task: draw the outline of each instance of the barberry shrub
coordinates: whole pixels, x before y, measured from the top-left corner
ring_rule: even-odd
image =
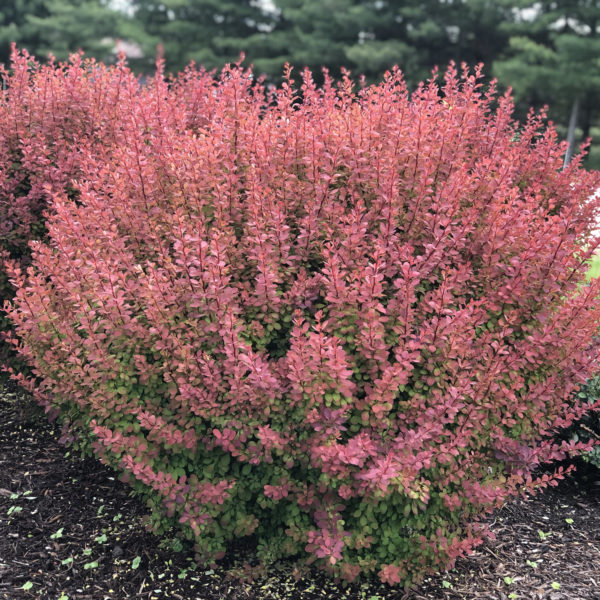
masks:
[[[159,73],[139,102],[124,107],[120,139],[110,151],[85,154],[76,199],[55,193],[47,224],[48,242],[33,245],[33,265],[26,271],[10,269],[17,297],[5,307],[17,333],[14,344],[33,369],[34,379],[20,378],[49,410],[63,414],[66,440],[76,423],[103,462],[117,468],[147,501],[157,533],[175,525],[195,546],[198,560],[217,560],[233,538],[254,535],[263,561],[287,556],[314,563],[349,580],[373,572],[387,583],[408,585],[432,570],[446,569],[489,534],[481,518],[516,494],[556,483],[564,469],[536,476],[536,467],[585,450],[590,444],[557,440],[553,434],[591,410],[575,393],[598,366],[599,280],[583,285],[588,261],[599,242],[593,235],[599,200],[590,195],[600,184],[599,175],[582,170],[579,158],[562,170],[563,147],[539,114],[521,125],[513,120],[511,99],[481,85],[480,72],[448,70],[441,85],[436,76],[409,95],[399,70],[388,73],[381,84],[355,90],[348,78],[316,88],[308,71],[297,89],[288,71],[282,88],[268,91],[242,67],[227,67],[218,79],[189,69],[168,86]]]
[[[42,64],[26,52],[13,47],[10,65],[0,65],[0,79],[2,83],[0,94],[0,189],[0,304],[14,295],[4,267],[4,260],[18,261],[23,268],[30,263],[29,241],[43,239],[45,234],[44,215],[54,194],[63,193],[74,199],[77,193],[72,181],[79,178],[81,158],[98,146],[111,146],[118,132],[119,114],[123,102],[131,102],[139,90],[138,81],[122,61],[117,65],[108,67],[76,54],[68,62],[56,64],[51,58],[47,64]],[[14,362],[14,355],[9,357],[7,346],[0,341],[0,360]],[[0,314],[0,332],[10,328],[5,316]]]

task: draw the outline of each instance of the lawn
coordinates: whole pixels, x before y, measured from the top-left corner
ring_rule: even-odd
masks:
[[[590,263],[590,267],[588,273],[588,278],[591,279],[600,276],[600,254],[596,254]]]

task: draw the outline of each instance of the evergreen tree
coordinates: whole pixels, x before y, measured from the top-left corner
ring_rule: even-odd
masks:
[[[438,14],[445,25],[450,37],[451,46],[450,51],[452,59],[458,63],[465,62],[470,65],[481,63],[491,68],[491,64],[508,46],[510,26],[515,17],[513,9],[514,0],[467,0],[450,2],[438,1],[439,9]]]
[[[122,13],[112,10],[104,3],[99,0],[13,0],[0,3],[0,62],[7,62],[10,55],[10,46],[12,42],[41,58],[51,53],[59,59],[65,59],[71,53],[81,49],[89,55],[105,60],[110,57],[111,42],[103,41],[107,38],[119,37],[121,24],[125,17]]]
[[[220,67],[226,62],[233,62],[237,60],[241,52],[246,52],[247,41],[251,36],[270,29],[270,15],[253,0],[132,0],[135,18],[148,36],[144,41],[147,49],[150,44],[162,44],[168,70],[178,71],[184,68],[191,60],[208,68]]]
[[[273,30],[266,38],[263,52],[271,57],[267,64],[257,59],[257,66],[263,66],[267,72],[273,76],[280,74],[282,65],[288,61],[298,68],[309,67],[318,80],[322,65],[327,67],[334,76],[338,76],[343,66],[351,69],[355,75],[364,74],[369,81],[379,78],[384,71],[397,64],[411,77],[419,71],[419,54],[409,33],[421,21],[425,20],[427,12],[426,3],[409,0],[404,2],[377,0],[274,0],[278,11]]]
[[[505,56],[494,63],[494,72],[502,83],[512,86],[522,115],[529,106],[539,107],[545,104],[550,106],[550,115],[567,130],[566,136],[570,143],[568,158],[573,151],[576,128],[580,126],[583,138],[588,138],[592,126],[600,115],[597,98],[600,93],[600,38],[597,33],[600,26],[600,3],[585,0],[546,0],[542,2],[522,2],[519,6],[521,16],[515,20],[509,49]]]
[[[324,64],[337,76],[342,66],[348,67],[356,74],[364,74],[370,82],[379,79],[384,71],[396,64],[400,66],[410,85],[427,77],[435,64],[443,69],[450,60],[465,61],[469,63],[488,62],[507,45],[508,35],[499,28],[499,23],[511,15],[507,1],[477,0],[452,1],[448,0],[274,0],[278,11],[273,30],[262,42],[262,52],[271,56],[269,63],[256,62],[273,75],[280,73],[282,64],[287,60],[300,67],[309,66],[316,74]]]

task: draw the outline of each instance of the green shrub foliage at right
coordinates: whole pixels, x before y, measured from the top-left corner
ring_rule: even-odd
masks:
[[[596,376],[587,382],[577,394],[579,402],[586,402],[595,409],[586,414],[563,433],[562,437],[577,442],[581,441],[594,442],[594,447],[581,455],[581,459],[600,470],[600,411],[598,405],[600,398],[600,376]]]

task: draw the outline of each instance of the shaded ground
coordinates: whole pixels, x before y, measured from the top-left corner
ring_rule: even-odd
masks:
[[[288,565],[281,565],[251,584],[236,578],[236,560],[216,571],[193,568],[190,554],[173,546],[171,539],[161,540],[146,532],[141,522],[147,510],[109,470],[95,460],[69,456],[57,442],[58,433],[24,394],[9,387],[0,391],[0,600],[40,598],[51,600],[123,600],[127,598],[192,600],[243,599],[454,600],[509,599],[600,600],[600,486],[593,476],[567,481],[533,499],[513,501],[495,515],[492,528],[498,539],[489,542],[468,559],[461,560],[453,571],[431,578],[417,590],[407,593],[376,584],[346,585],[329,581],[317,572],[296,581]],[[238,550],[238,561],[243,561],[244,549]]]

